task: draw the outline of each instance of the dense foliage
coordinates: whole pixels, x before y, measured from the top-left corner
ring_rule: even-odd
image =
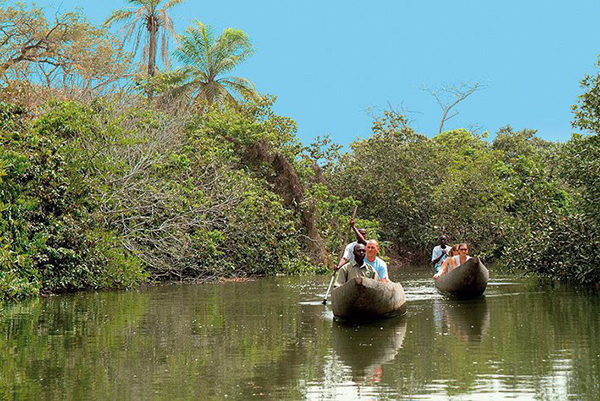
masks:
[[[513,271],[536,272],[546,276],[581,283],[593,284],[600,282],[600,254],[597,240],[599,211],[597,202],[599,189],[598,134],[587,136],[576,135],[566,144],[551,143],[535,137],[535,131],[525,130],[516,132],[510,127],[501,128],[492,142],[466,130],[446,131],[432,138],[415,133],[397,113],[387,112],[374,122],[372,137],[352,143],[352,151],[342,157],[334,177],[335,191],[343,195],[351,195],[363,203],[369,217],[380,221],[383,236],[391,240],[399,251],[425,262],[441,234],[447,235],[451,242],[468,242],[473,252]]]
[[[103,288],[129,286],[146,278],[140,262],[119,245],[117,234],[98,225],[94,218],[97,208],[92,197],[93,187],[86,174],[83,160],[84,155],[63,144],[67,136],[74,133],[66,127],[49,128],[55,121],[41,119],[35,125],[24,122],[23,110],[13,106],[1,104],[0,195],[1,212],[0,223],[0,239],[2,243],[0,285],[5,296],[14,297],[34,294],[40,291],[65,291],[88,288]]]
[[[574,134],[570,140],[564,144],[539,150],[536,165],[551,170],[551,175],[547,178],[550,183],[537,182],[536,187],[545,186],[551,190],[525,200],[531,205],[537,205],[532,211],[527,231],[523,235],[509,238],[506,254],[506,263],[516,270],[533,271],[549,277],[580,283],[596,284],[600,283],[600,243],[598,239],[600,232],[600,157],[600,140],[598,136],[600,132],[600,75],[586,76],[580,84],[585,91],[579,98],[579,102],[573,107],[575,114],[573,126],[590,134]]]
[[[274,97],[260,96],[245,77],[222,78],[253,52],[248,36],[240,30],[226,30],[218,39],[201,23],[187,30],[177,54],[184,66],[174,73],[155,72],[152,54],[148,60],[148,76],[132,75],[132,56],[123,52],[111,34],[88,23],[81,14],[68,13],[48,21],[39,7],[20,5],[0,8],[0,68],[1,93],[0,124],[0,297],[11,298],[49,292],[128,287],[148,280],[203,279],[316,271],[332,265],[345,240],[348,219],[355,205],[361,204],[358,222],[387,248],[414,260],[426,261],[440,233],[447,234],[452,242],[468,241],[473,252],[516,271],[532,272],[580,283],[600,282],[598,241],[599,195],[598,137],[600,112],[598,75],[582,80],[584,92],[575,108],[574,126],[590,133],[576,136],[564,144],[537,139],[533,130],[500,129],[493,141],[465,129],[442,132],[432,137],[413,131],[403,115],[390,110],[374,120],[371,137],[354,142],[346,153],[325,137],[306,147],[296,138],[296,122],[273,112]],[[120,11],[115,14],[118,21],[134,16]]]
[[[174,114],[149,108],[130,99],[127,105],[97,100],[88,105],[77,102],[56,102],[48,104],[39,117],[31,119],[24,110],[15,106],[3,105],[2,124],[2,239],[4,244],[2,282],[5,296],[16,297],[48,291],[69,291],[77,289],[127,287],[147,279],[205,279],[263,274],[305,272],[332,263],[332,250],[340,248],[339,225],[345,224],[354,204],[352,200],[333,196],[327,186],[314,180],[314,172],[301,156],[303,148],[295,139],[293,120],[274,115],[270,110],[272,99],[239,107],[213,108],[203,113]],[[278,159],[285,159],[303,197],[301,204],[282,182],[291,179],[274,168]],[[316,247],[306,226],[308,217],[317,236],[322,248]]]

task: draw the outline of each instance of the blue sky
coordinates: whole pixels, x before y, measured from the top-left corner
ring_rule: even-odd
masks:
[[[254,82],[260,92],[278,95],[275,111],[298,121],[298,137],[307,145],[317,136],[330,135],[335,142],[347,145],[355,139],[369,137],[371,121],[369,111],[381,111],[391,106],[406,109],[416,131],[432,136],[437,133],[442,113],[434,98],[421,88],[466,82],[484,82],[488,88],[474,94],[458,106],[460,114],[445,125],[446,129],[478,125],[493,137],[499,128],[508,124],[517,129],[530,128],[538,130],[538,136],[547,140],[564,141],[571,137],[572,106],[581,92],[579,81],[587,74],[596,73],[595,64],[600,53],[600,1],[479,1],[375,0],[370,2],[345,0],[237,0],[209,1],[188,0],[172,10],[176,33],[182,33],[195,19],[221,30],[228,27],[240,28],[250,35],[256,54],[231,74],[245,77]],[[43,0],[35,3],[50,11],[72,11],[78,6],[93,23],[101,23],[114,9],[129,7],[125,0]]]

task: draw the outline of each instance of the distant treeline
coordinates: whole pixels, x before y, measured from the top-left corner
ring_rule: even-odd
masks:
[[[371,137],[354,142],[347,153],[325,136],[306,146],[298,141],[295,121],[272,112],[274,97],[260,95],[248,79],[224,76],[253,52],[249,39],[241,30],[226,30],[218,36],[200,22],[187,29],[174,53],[184,66],[175,71],[161,70],[144,58],[142,67],[105,28],[91,26],[81,14],[67,13],[48,22],[40,8],[21,6],[0,8],[0,142],[0,298],[11,298],[84,289],[125,288],[153,280],[198,280],[268,274],[291,274],[323,270],[331,265],[346,239],[348,221],[355,205],[359,205],[358,224],[382,241],[388,255],[401,254],[406,261],[426,262],[440,234],[471,244],[471,252],[506,268],[584,284],[600,283],[600,256],[598,235],[600,92],[598,75],[583,79],[584,93],[574,107],[574,127],[590,132],[562,144],[537,139],[534,130],[501,129],[490,142],[485,135],[462,129],[442,132],[432,137],[415,132],[401,113],[389,110],[374,119]],[[111,16],[110,23],[139,15],[118,13]],[[166,14],[148,8],[148,16]],[[146,42],[152,47],[151,33]]]

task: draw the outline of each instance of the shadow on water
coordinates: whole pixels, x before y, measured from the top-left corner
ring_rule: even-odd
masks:
[[[353,380],[359,382],[367,380],[378,381],[381,371],[381,366],[394,360],[402,347],[407,330],[407,321],[405,316],[403,316],[360,325],[352,325],[333,321],[332,328],[332,348],[343,364],[351,369]]]

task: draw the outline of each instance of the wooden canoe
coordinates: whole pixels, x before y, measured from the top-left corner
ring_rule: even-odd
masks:
[[[398,283],[384,282],[364,277],[357,277],[332,291],[332,308],[334,316],[340,319],[345,320],[366,321],[373,320],[401,315],[406,312],[406,298],[402,285]]]
[[[438,277],[435,281],[436,288],[442,293],[459,298],[474,298],[482,295],[486,289],[489,277],[489,273],[487,268],[483,264],[478,257],[473,257],[453,270]]]

